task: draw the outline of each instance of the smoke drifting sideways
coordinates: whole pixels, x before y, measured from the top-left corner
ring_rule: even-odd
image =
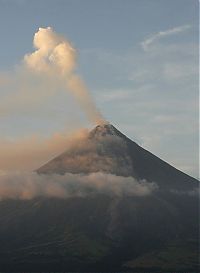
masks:
[[[147,196],[153,193],[159,187],[154,183],[149,183],[144,180],[138,181],[131,177],[122,177],[110,174],[106,174],[101,172],[96,173],[92,173],[88,175],[66,173],[65,175],[39,175],[36,173],[30,173],[22,172],[18,173],[0,174],[0,200],[8,199],[27,200],[39,197],[50,198],[62,198],[64,199],[74,197],[81,197],[94,196],[97,194],[104,194],[110,196],[120,197],[127,196]]]
[[[67,39],[53,31],[52,27],[40,28],[36,34],[35,32],[33,43],[36,50],[33,53],[25,55],[24,60],[25,65],[30,69],[35,72],[39,74],[43,74],[55,78],[55,80],[59,80],[59,84],[63,83],[63,87],[67,90],[70,90],[73,95],[78,102],[84,112],[91,123],[100,124],[106,123],[99,111],[97,109],[90,95],[88,90],[83,81],[76,72],[76,65],[77,53],[75,49]]]
[[[38,168],[46,162],[64,151],[68,150],[71,147],[78,146],[83,140],[87,138],[88,134],[88,129],[80,129],[73,132],[65,133],[67,132],[59,133],[54,133],[52,136],[44,137],[37,135],[28,136],[23,138],[15,139],[0,139],[0,172],[27,171],[32,171]]]

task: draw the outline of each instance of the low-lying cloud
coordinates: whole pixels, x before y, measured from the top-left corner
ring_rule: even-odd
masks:
[[[39,197],[69,198],[72,197],[83,197],[92,196],[96,194],[105,194],[109,196],[146,196],[151,194],[158,188],[157,184],[143,180],[138,181],[132,177],[125,177],[99,172],[86,175],[66,173],[65,175],[40,175],[34,172],[32,173],[23,172],[21,173],[14,173],[10,174],[2,173],[0,175],[0,200],[8,199],[22,199],[27,200]]]

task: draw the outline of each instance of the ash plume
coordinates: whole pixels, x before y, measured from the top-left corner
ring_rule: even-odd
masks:
[[[31,171],[35,169],[60,153],[72,147],[80,145],[88,136],[88,129],[80,129],[72,133],[60,132],[62,133],[56,133],[51,136],[47,137],[42,137],[37,135],[33,135],[22,138],[16,139],[0,139],[0,171]]]
[[[81,129],[69,134],[65,133],[57,133],[49,137],[34,136],[34,135],[21,139],[10,140],[8,139],[0,140],[0,170],[11,171],[30,171],[35,170],[61,153],[63,154],[63,163],[65,167],[64,170],[67,166],[66,172],[79,173],[90,173],[102,171],[108,173],[112,173],[121,176],[131,176],[133,173],[133,169],[131,160],[127,153],[127,145],[120,137],[113,135],[106,135],[104,136],[98,135],[91,137],[90,132],[86,129]],[[51,171],[56,173],[57,166],[54,162],[52,162]]]
[[[38,32],[35,33],[33,43],[36,50],[33,53],[25,55],[24,60],[25,65],[29,68],[35,72],[40,74],[43,73],[48,75],[52,78],[59,79],[62,83],[64,88],[70,91],[78,102],[88,118],[92,122],[96,124],[100,124],[105,123],[105,121],[100,113],[97,109],[92,99],[86,86],[83,81],[76,72],[77,58],[77,53],[75,49],[70,42],[60,35],[53,31],[51,27],[45,28],[39,28]]]

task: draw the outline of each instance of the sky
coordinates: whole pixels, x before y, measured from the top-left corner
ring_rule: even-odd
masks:
[[[25,100],[19,101],[18,93],[14,95],[23,78],[19,69],[25,54],[33,52],[33,37],[40,27],[51,27],[71,42],[78,52],[77,61],[77,72],[85,82],[98,108],[106,119],[135,142],[177,168],[195,177],[199,177],[198,164],[198,72],[198,1],[190,0],[84,0],[37,0],[33,1],[23,0],[0,0],[0,31],[1,39],[0,62],[0,113],[4,107],[11,110],[5,115],[0,115],[0,144],[9,139],[18,140],[34,135],[49,136],[56,133],[83,127],[91,128],[95,125],[88,122],[73,97],[63,92],[51,92],[51,86],[48,87],[50,91],[48,97],[42,89],[38,90],[33,79],[31,85],[26,88],[32,103]],[[4,81],[12,76],[12,85],[6,86]],[[9,99],[13,96],[17,99],[13,102]]]

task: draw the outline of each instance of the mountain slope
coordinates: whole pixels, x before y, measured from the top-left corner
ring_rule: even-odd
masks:
[[[96,127],[89,133],[88,137],[81,142],[78,146],[73,147],[38,169],[37,172],[41,174],[47,174],[54,173],[63,174],[67,172],[76,173],[85,173],[98,172],[100,171],[123,176],[132,176],[138,179],[144,179],[150,182],[154,182],[158,183],[160,187],[168,189],[171,188],[175,189],[188,190],[196,185],[198,188],[198,182],[193,178],[176,169],[154,155],[144,149],[128,138],[120,132],[113,126],[109,124],[104,124]]]
[[[25,271],[32,272],[104,272],[128,271],[135,272],[168,272],[172,271],[187,272],[198,272],[199,267],[198,252],[198,228],[199,224],[198,217],[198,197],[196,190],[199,184],[197,180],[179,171],[149,152],[145,150],[129,139],[110,124],[104,124],[93,129],[86,138],[37,170],[40,175],[63,174],[67,172],[86,174],[93,172],[102,172],[111,173],[118,176],[131,176],[138,180],[145,179],[147,183],[152,182],[156,183],[158,188],[150,194],[141,196],[123,195],[109,195],[97,192],[87,196],[71,197],[65,199],[40,197],[29,200],[16,200],[8,199],[0,201],[0,270],[4,272],[21,272]]]

